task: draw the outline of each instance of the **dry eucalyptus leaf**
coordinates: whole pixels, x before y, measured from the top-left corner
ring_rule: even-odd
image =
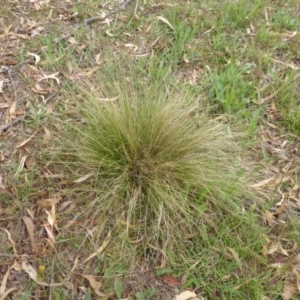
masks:
[[[35,239],[34,233],[35,229],[32,219],[26,216],[25,216],[22,218],[25,224],[29,237],[31,245],[32,251],[35,252],[36,252],[37,248],[37,245]]]
[[[27,144],[34,136],[37,132],[38,131],[34,131],[34,133],[28,138],[19,144],[16,148],[20,148]]]
[[[84,264],[88,261],[102,252],[106,247],[109,243],[111,238],[111,232],[109,232],[105,240],[99,249],[88,257],[83,263]]]
[[[91,286],[96,294],[101,297],[107,297],[107,295],[101,292],[100,289],[103,283],[100,281],[96,281],[96,280],[95,276],[89,275],[81,275],[88,280]]]
[[[14,266],[10,267],[9,267],[6,272],[3,278],[2,279],[0,289],[0,300],[5,299],[8,294],[14,290],[16,290],[16,288],[10,288],[9,290],[5,291],[6,290],[6,286],[7,280],[10,274],[10,271]]]
[[[8,237],[8,240],[13,248],[14,253],[17,257],[18,255],[18,254],[16,250],[15,243],[11,237],[11,235],[9,231],[5,229],[0,227],[0,228],[6,232]]]
[[[189,291],[185,291],[180,294],[175,296],[175,299],[178,300],[187,300],[193,298],[197,296],[194,292]]]
[[[80,183],[86,180],[93,175],[92,173],[90,174],[88,174],[72,182],[76,183]]]
[[[163,22],[169,26],[173,31],[174,29],[170,22],[165,18],[161,16],[157,16],[157,19]]]

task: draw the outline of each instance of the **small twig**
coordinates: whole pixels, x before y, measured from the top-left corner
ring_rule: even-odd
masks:
[[[104,17],[102,16],[97,16],[89,18],[84,20],[83,24],[86,25],[87,25],[94,21],[101,19],[105,19],[111,16],[116,14],[117,13],[121,10],[125,8],[127,4],[128,4],[132,1],[130,0],[125,1],[123,4],[122,4],[114,11],[107,13]]]
[[[9,75],[10,80],[13,88],[14,95],[14,99],[16,102],[17,98],[17,94],[15,85],[12,77],[11,70],[10,68],[6,66],[2,66],[2,69],[8,73]]]
[[[0,133],[5,130],[19,122],[23,120],[24,120],[24,119],[29,113],[30,112],[26,112],[26,113],[19,117],[11,121],[10,123],[0,126]]]
[[[104,16],[97,16],[86,19],[80,24],[77,26],[76,26],[74,30],[75,30],[85,25],[85,26],[93,22],[94,21],[101,19],[105,19],[111,16],[116,14],[121,10],[125,8],[131,1],[132,0],[127,0],[121,4],[116,10],[108,13],[103,17]],[[72,33],[71,33],[58,38],[54,39],[54,43],[56,44],[61,41],[66,39],[72,36]]]
[[[58,93],[54,93],[50,95],[44,100],[45,104],[49,104],[47,103],[51,101],[49,100],[52,100],[57,94]]]

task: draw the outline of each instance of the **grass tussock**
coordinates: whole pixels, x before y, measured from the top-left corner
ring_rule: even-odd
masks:
[[[103,70],[96,80],[81,83],[76,93],[73,89],[69,96],[76,99],[78,105],[76,109],[78,119],[64,122],[65,134],[62,140],[63,149],[59,153],[61,161],[78,178],[91,173],[88,184],[77,185],[77,189],[91,193],[94,197],[85,197],[80,206],[82,213],[109,220],[115,226],[119,226],[118,233],[133,239],[144,237],[148,243],[172,246],[174,241],[186,236],[193,236],[205,222],[215,229],[222,218],[220,214],[234,215],[238,220],[243,207],[248,200],[255,197],[245,180],[245,168],[240,158],[241,151],[227,131],[225,125],[210,119],[204,114],[197,112],[195,100],[183,91],[179,91],[169,83],[164,82],[159,84],[132,70],[127,74],[120,70],[115,72],[108,68]]]

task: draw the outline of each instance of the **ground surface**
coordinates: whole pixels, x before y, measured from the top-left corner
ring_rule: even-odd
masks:
[[[145,1],[126,1],[124,5],[118,1],[95,1],[25,0],[13,1],[3,0],[0,9],[0,271],[0,299],[166,299],[170,299],[184,291],[194,291],[199,299],[299,299],[300,283],[300,215],[300,156],[299,152],[300,112],[300,6],[299,1],[264,0],[248,1]],[[64,88],[68,82],[74,83],[90,77],[106,62],[106,52],[116,58],[120,53],[155,62],[152,72],[156,78],[163,77],[167,68],[180,83],[188,86],[205,99],[200,109],[208,111],[211,117],[225,120],[230,130],[244,132],[248,147],[252,145],[252,158],[261,168],[261,180],[252,186],[262,194],[262,201],[258,214],[263,221],[266,233],[264,246],[259,253],[264,261],[248,261],[246,265],[240,265],[239,249],[229,248],[220,269],[215,269],[214,278],[208,270],[195,276],[191,269],[171,263],[173,259],[158,249],[147,249],[147,257],[137,257],[130,270],[110,259],[112,253],[105,253],[105,248],[114,239],[106,234],[95,237],[95,227],[99,226],[100,220],[77,220],[74,224],[72,217],[77,208],[76,203],[63,192],[68,184],[64,174],[56,173],[38,159],[41,153],[50,146],[61,128],[52,119],[66,113],[72,119],[72,99],[65,97]],[[214,258],[217,250],[212,247],[211,254]],[[84,245],[89,240],[89,249]],[[192,260],[190,265],[199,264]],[[211,268],[208,261],[205,268]],[[237,264],[241,272],[236,271]]]

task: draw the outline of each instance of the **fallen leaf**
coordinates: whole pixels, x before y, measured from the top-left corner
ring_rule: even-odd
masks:
[[[26,159],[27,159],[28,155],[27,155],[23,157],[22,158],[17,169],[16,174],[15,172],[14,177],[17,177],[22,171],[24,167]]]
[[[69,44],[78,44],[78,43],[74,37],[71,37],[67,40],[71,43]]]
[[[282,299],[284,300],[288,300],[296,293],[297,289],[297,288],[296,284],[293,283],[289,281],[285,281],[284,287],[282,295]]]
[[[45,282],[38,281],[37,278],[37,272],[34,267],[30,264],[29,264],[27,260],[24,260],[22,263],[22,268],[29,276],[34,282],[41,286],[48,287],[56,287],[64,285],[64,282],[60,283],[53,283],[49,284]]]
[[[20,148],[27,144],[34,136],[35,135],[37,131],[33,131],[35,132],[28,138],[19,144],[16,148]]]
[[[9,113],[11,116],[15,116],[16,112],[15,114],[17,103],[17,101],[13,101],[13,102],[10,108]]]
[[[29,55],[34,57],[35,59],[35,65],[37,65],[40,60],[40,55],[33,53],[27,51],[27,55],[28,53]]]
[[[97,65],[100,65],[104,63],[104,60],[100,60],[101,56],[101,53],[97,54],[95,57],[95,61]]]
[[[57,78],[57,75],[59,75],[59,72],[57,72],[49,75],[43,74],[42,76],[38,81],[38,83],[46,79],[52,79],[56,80],[56,81],[59,86],[60,82],[59,78]]]
[[[95,67],[90,70],[85,74],[87,77],[91,77],[100,67],[101,66],[97,66]]]
[[[163,22],[169,26],[173,31],[174,29],[170,22],[165,18],[161,16],[157,16],[157,19]]]
[[[31,245],[32,251],[36,253],[37,247],[34,234],[34,230],[35,228],[32,219],[26,216],[25,216],[22,218],[25,224],[29,237]]]
[[[161,265],[157,267],[154,268],[156,269],[160,269],[164,268],[167,264],[168,262],[168,258],[165,252],[162,250],[150,244],[148,244],[150,248],[151,248],[157,251],[161,252],[162,256],[162,258]]]
[[[84,264],[88,261],[102,252],[106,247],[109,243],[111,238],[111,232],[109,232],[105,240],[99,249],[89,256],[83,263]]]
[[[48,130],[44,125],[43,128],[45,132],[44,141],[43,139],[43,144],[45,144],[49,143],[49,142],[51,139],[51,134],[50,130]]]
[[[279,247],[278,248],[281,253],[286,256],[289,256],[288,252],[282,247],[281,243],[279,243]]]
[[[40,200],[37,200],[37,204],[44,207],[52,207],[52,206],[57,204],[62,198],[60,197],[56,198],[52,198]]]
[[[36,86],[31,88],[31,89],[34,93],[44,95],[48,94],[48,90],[41,87],[41,84],[40,86],[37,82],[35,85]]]
[[[166,274],[162,276],[162,281],[167,284],[173,286],[178,286],[182,284],[180,279],[177,278],[172,276],[173,275]]]
[[[134,48],[133,51],[134,52],[135,52],[139,49],[138,48],[136,45],[128,43],[127,44],[126,42],[125,47],[130,48]]]
[[[0,108],[8,108],[10,105],[7,103],[0,103]],[[0,90],[1,88],[1,81],[0,83]],[[1,89],[0,92],[1,94]]]
[[[25,261],[22,262],[22,269],[28,274],[30,278],[36,282],[37,280],[37,272],[34,267],[25,260]]]
[[[39,3],[35,2],[34,1],[34,6],[36,11],[40,10],[41,9],[41,5]]]
[[[267,254],[271,254],[276,252],[278,250],[279,246],[279,242],[278,242],[271,244],[271,245],[268,250]]]
[[[8,268],[5,274],[2,279],[0,289],[0,300],[8,299],[6,298],[9,293],[17,289],[18,288],[11,288],[6,291],[4,290],[6,290],[6,286],[7,280],[10,274],[10,270],[15,267],[14,266],[13,264],[13,266]]]
[[[48,224],[44,224],[44,227],[47,233],[48,239],[46,239],[52,248],[55,249],[55,238],[53,234],[53,228],[52,226]]]
[[[251,187],[256,188],[262,187],[268,185],[272,184],[270,183],[275,183],[277,178],[276,174],[275,176],[274,176],[270,178],[254,184],[250,185]]]
[[[54,226],[55,220],[52,215],[53,214],[51,214],[46,210],[45,210],[48,216],[47,218],[48,222],[51,226],[52,228]]]
[[[13,248],[14,253],[17,257],[18,255],[18,254],[16,250],[15,244],[16,243],[12,240],[11,235],[9,231],[1,227],[0,228],[6,232],[8,237],[8,241],[9,241]]]
[[[100,291],[100,289],[103,283],[101,282],[103,281],[96,281],[95,276],[89,275],[81,275],[88,280],[95,293],[99,296],[103,297],[107,297],[108,295],[105,294]]]
[[[178,300],[185,300],[190,299],[197,296],[194,292],[189,291],[185,291],[180,294],[175,296],[175,299]]]
[[[86,180],[93,175],[92,173],[90,174],[88,174],[72,182],[76,183],[80,183]]]
[[[265,211],[265,215],[267,218],[268,225],[270,228],[273,224],[274,214],[269,211]]]
[[[31,33],[31,37],[33,37],[37,35],[42,31],[44,30],[44,27],[42,26],[38,26],[38,27],[34,29]]]

